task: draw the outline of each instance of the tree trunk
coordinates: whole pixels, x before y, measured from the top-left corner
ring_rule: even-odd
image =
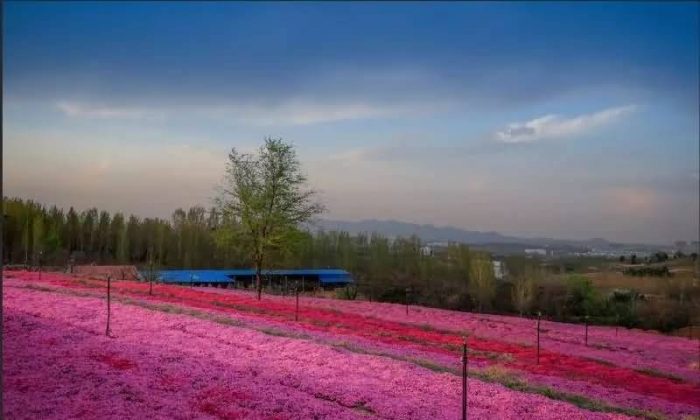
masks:
[[[261,278],[261,266],[256,264],[256,280],[257,300],[261,300],[262,283]]]

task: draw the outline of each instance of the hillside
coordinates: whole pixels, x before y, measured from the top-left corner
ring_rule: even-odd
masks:
[[[4,414],[6,418],[36,418],[52,413],[54,418],[139,417],[158,418],[358,418],[371,415],[382,418],[458,418],[461,409],[460,350],[466,333],[469,347],[469,418],[569,418],[678,417],[700,414],[700,384],[695,341],[629,330],[590,327],[588,346],[583,342],[583,326],[544,321],[541,330],[541,350],[538,364],[533,319],[483,315],[417,307],[387,304],[302,297],[298,314],[293,298],[265,296],[261,302],[245,291],[158,285],[150,296],[147,284],[125,280],[112,283],[111,337],[106,337],[105,281],[45,272],[40,280],[36,272],[5,272],[3,311],[5,325],[4,356]]]
[[[409,223],[392,220],[378,220],[372,219],[357,221],[345,221],[321,219],[316,222],[312,229],[337,230],[346,231],[353,234],[375,232],[392,237],[401,236],[406,237],[415,235],[425,242],[444,242],[451,241],[474,245],[508,244],[523,247],[569,247],[575,250],[584,250],[589,248],[604,249],[614,249],[624,247],[647,248],[654,249],[664,246],[657,244],[632,244],[612,242],[602,238],[594,238],[586,240],[579,240],[557,239],[543,237],[531,238],[510,236],[491,231],[487,232],[467,230],[449,226],[437,226],[430,224],[419,224]]]

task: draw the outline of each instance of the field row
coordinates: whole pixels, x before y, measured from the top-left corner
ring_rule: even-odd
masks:
[[[592,330],[588,347],[576,341],[576,326],[545,322],[539,365],[534,347],[525,339],[534,331],[531,319],[488,316],[412,307],[408,316],[401,305],[302,298],[298,322],[293,298],[265,296],[260,302],[247,292],[207,290],[158,285],[150,297],[147,284],[124,281],[114,282],[113,331],[117,339],[104,338],[105,281],[45,273],[40,282],[35,273],[12,272],[6,281],[4,306],[10,325],[32,321],[57,334],[66,329],[71,340],[84,333],[85,344],[54,338],[55,344],[79,350],[80,356],[87,357],[88,342],[96,340],[114,350],[94,357],[118,370],[139,383],[147,396],[160,374],[150,370],[148,360],[174,358],[173,362],[153,364],[193,372],[217,366],[216,374],[226,376],[224,384],[208,392],[216,400],[207,405],[215,416],[227,418],[216,410],[241,410],[268,418],[272,416],[309,417],[307,409],[321,417],[334,418],[363,415],[392,418],[458,417],[460,404],[459,351],[465,333],[469,334],[470,360],[470,418],[503,417],[591,418],[594,412],[602,416],[680,417],[700,414],[700,388],[690,340],[632,331]],[[280,394],[270,400],[257,386],[272,390],[276,386],[291,387],[313,398],[313,403],[294,393]],[[248,393],[245,402],[231,407],[222,400],[234,390]],[[188,419],[203,407],[193,403],[173,410]],[[53,357],[49,371],[57,363],[72,366],[75,361]],[[255,378],[233,378],[226,375],[251,371]],[[10,377],[20,377],[17,366],[6,370]],[[290,409],[290,402],[279,395],[289,395],[299,405]],[[30,358],[40,364],[48,355]],[[36,348],[30,342],[17,348]],[[193,401],[202,401],[202,395],[192,395]],[[168,399],[164,394],[151,400]]]

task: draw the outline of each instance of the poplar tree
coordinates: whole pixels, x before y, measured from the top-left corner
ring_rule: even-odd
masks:
[[[271,252],[279,252],[291,246],[300,237],[296,234],[302,225],[324,210],[323,206],[315,200],[315,192],[306,187],[307,179],[301,171],[301,166],[293,146],[280,139],[266,138],[256,155],[241,153],[233,148],[228,156],[223,185],[216,201],[218,209],[227,221],[223,228],[230,238],[234,238],[245,246],[255,269],[255,280],[258,298],[261,298],[262,285],[261,276],[264,265],[270,263],[267,259]]]

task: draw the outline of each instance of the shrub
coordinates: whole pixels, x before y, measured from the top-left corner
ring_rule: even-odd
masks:
[[[667,277],[671,277],[672,275],[667,266],[664,265],[659,267],[652,267],[648,266],[642,267],[637,268],[633,267],[628,268],[623,271],[623,274],[633,276],[646,276]]]
[[[347,286],[345,287],[336,289],[336,298],[346,300],[354,300],[356,299],[358,294],[358,290],[356,286]]]

